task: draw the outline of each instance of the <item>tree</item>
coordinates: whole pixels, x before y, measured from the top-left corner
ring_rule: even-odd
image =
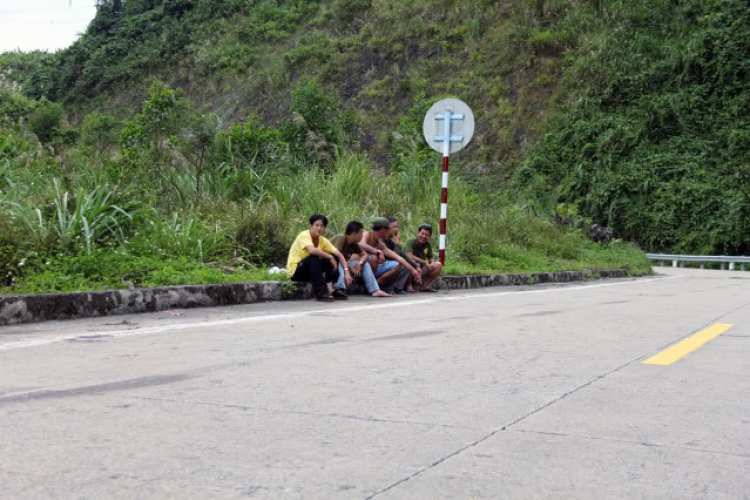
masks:
[[[84,144],[93,148],[102,156],[107,150],[115,146],[120,138],[122,125],[121,121],[114,116],[109,114],[95,112],[86,116],[81,126],[81,139]]]
[[[55,134],[59,131],[63,115],[63,110],[62,105],[42,99],[34,113],[30,116],[29,123],[29,129],[36,135],[40,142],[44,144],[51,142]]]

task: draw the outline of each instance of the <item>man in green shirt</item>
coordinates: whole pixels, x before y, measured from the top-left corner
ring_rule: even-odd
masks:
[[[419,269],[419,265],[406,254],[400,244],[400,236],[398,220],[395,216],[390,216],[385,218],[389,221],[389,232],[383,241],[387,248],[405,260],[411,266],[415,269]],[[410,271],[404,267],[402,267],[395,281],[393,282],[391,287],[396,294],[414,291],[413,286],[413,277]]]
[[[435,262],[432,248],[430,242],[432,234],[432,227],[426,223],[419,226],[417,237],[409,241],[406,246],[406,252],[408,256],[420,265],[423,277],[421,290],[424,292],[436,292],[429,285],[441,274],[443,267],[440,262]]]
[[[347,226],[345,230],[345,234],[338,235],[332,238],[330,242],[343,255],[345,260],[348,264],[349,269],[345,271],[340,263],[339,266],[339,278],[334,288],[344,293],[347,287],[344,278],[346,272],[350,272],[356,278],[362,279],[369,294],[373,297],[391,297],[391,294],[382,291],[379,286],[372,269],[368,262],[369,255],[359,245],[363,238],[364,234],[364,227],[362,223],[358,221],[352,221]]]

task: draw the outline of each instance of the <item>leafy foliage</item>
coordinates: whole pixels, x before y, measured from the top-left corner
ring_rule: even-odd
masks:
[[[36,101],[31,100],[16,92],[6,89],[0,88],[0,126],[10,126],[18,124],[20,119],[28,117],[37,106]]]
[[[577,80],[586,83],[584,98],[560,115],[551,131],[530,155],[518,177],[518,186],[553,186],[558,200],[579,205],[581,213],[614,229],[620,236],[637,241],[648,249],[692,253],[743,254],[750,252],[750,96],[746,82],[750,74],[750,9],[745,2],[718,1],[682,1],[676,9],[667,2],[630,2],[631,9],[621,9],[612,29],[573,70]]]
[[[101,154],[115,146],[119,141],[121,137],[121,121],[116,117],[110,114],[95,112],[86,115],[80,127],[81,141],[84,145],[94,148],[97,152]]]
[[[109,238],[123,237],[122,227],[132,219],[132,214],[113,203],[113,194],[100,187],[87,193],[80,191],[75,196],[75,206],[69,192],[63,191],[57,180],[55,180],[55,196],[51,211],[35,207],[21,201],[9,202],[11,215],[20,221],[34,240],[43,247],[54,237],[56,242],[64,248],[70,250],[80,244],[85,245],[86,253],[91,254],[94,245],[103,243]]]
[[[609,22],[621,22],[623,3],[564,0],[493,2],[380,1],[104,0],[87,32],[69,49],[24,62],[1,55],[0,70],[14,63],[27,97],[14,93],[0,94],[0,105],[12,115],[0,128],[0,220],[7,220],[16,248],[0,245],[0,272],[6,273],[4,292],[63,290],[231,280],[263,276],[262,266],[284,264],[289,244],[314,212],[329,214],[331,233],[340,233],[353,218],[368,224],[376,215],[397,215],[406,238],[423,222],[438,222],[440,185],[439,158],[420,138],[423,113],[438,97],[459,96],[474,106],[479,126],[473,144],[455,160],[451,180],[449,272],[534,271],[629,266],[634,274],[648,273],[649,265],[639,250],[618,240],[607,248],[587,241],[579,228],[558,224],[541,205],[557,206],[554,196],[516,204],[513,196],[498,190],[542,128],[547,107],[573,81],[579,57],[592,51],[587,36],[600,37]],[[35,129],[49,132],[42,149],[27,131],[34,117],[45,117]],[[534,170],[531,179],[547,185],[548,176]],[[568,213],[580,213],[574,202]]]
[[[29,130],[34,133],[42,143],[47,143],[51,142],[54,136],[59,133],[64,112],[61,105],[53,102],[42,100],[36,107],[35,111],[31,115],[29,121]]]

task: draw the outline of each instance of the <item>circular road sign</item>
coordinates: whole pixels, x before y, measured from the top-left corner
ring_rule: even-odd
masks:
[[[455,153],[467,146],[473,136],[475,124],[473,113],[467,104],[458,99],[449,98],[439,101],[432,106],[425,116],[423,124],[423,132],[426,141],[433,149],[441,153],[445,153],[444,138],[446,128],[446,117],[450,112],[450,147],[449,154]]]

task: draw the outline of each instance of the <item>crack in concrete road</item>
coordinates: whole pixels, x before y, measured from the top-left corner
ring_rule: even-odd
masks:
[[[491,432],[485,436],[452,452],[404,478],[366,497],[365,500],[370,500],[387,492],[417,477],[465,451],[478,445],[528,418],[533,415],[542,411],[562,400],[623,369],[638,362],[663,349],[698,332],[719,321],[725,317],[743,308],[750,306],[750,301],[722,314],[706,323],[683,337],[668,343],[643,355],[637,357],[605,373],[597,376],[585,383],[563,394],[549,402],[529,412],[508,424]]]
[[[670,445],[640,441],[627,440],[623,439],[610,438],[598,436],[590,436],[568,433],[550,432],[520,429],[512,429],[508,432],[531,434],[536,434],[557,437],[569,437],[588,440],[627,444],[631,444],[636,445],[653,448],[661,448],[686,451],[709,454],[735,457],[740,458],[750,458],[750,454],[724,452],[712,450],[707,450],[682,446]]]

